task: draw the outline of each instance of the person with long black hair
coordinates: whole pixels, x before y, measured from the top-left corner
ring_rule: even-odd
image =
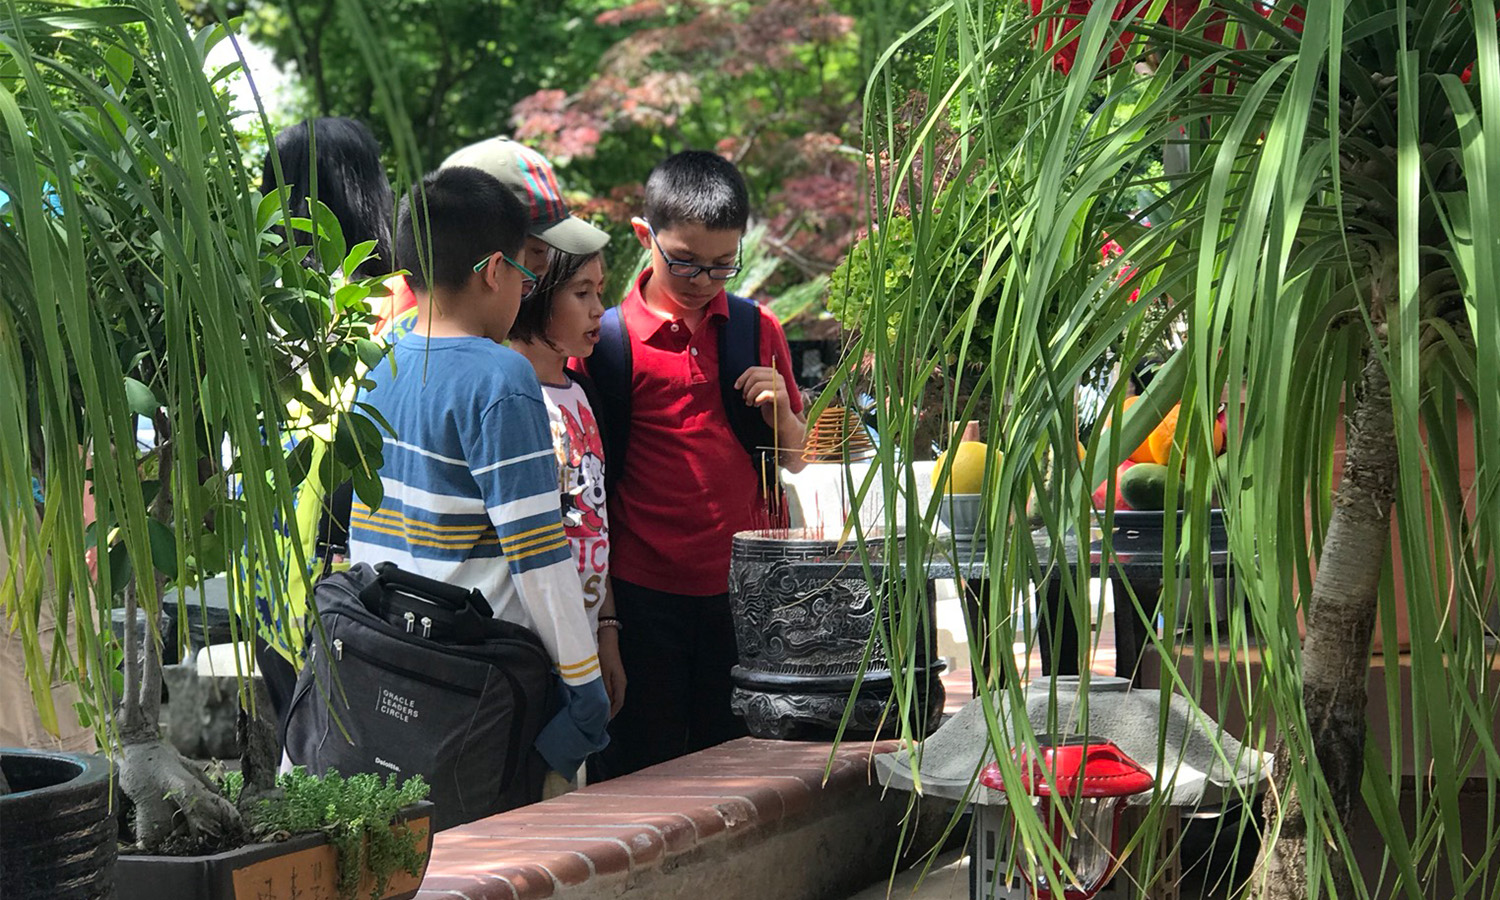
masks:
[[[380,157],[381,148],[369,128],[358,120],[342,117],[309,119],[280,131],[275,137],[273,151],[266,154],[262,168],[261,195],[269,194],[284,185],[289,188],[288,211],[295,217],[309,217],[313,197],[328,207],[340,225],[347,247],[371,240],[376,242],[375,252],[353,272],[344,274],[351,278],[378,277],[395,271],[392,231],[395,198]],[[311,234],[298,232],[295,239],[300,243],[311,243]]]
[[[280,131],[262,162],[261,195],[268,195],[283,187],[287,188],[286,211],[293,218],[310,218],[314,198],[328,208],[338,223],[347,247],[374,240],[374,251],[352,272],[341,273],[348,279],[379,278],[396,270],[393,233],[395,197],[381,160],[381,148],[369,127],[357,120],[340,116],[308,119]],[[297,651],[278,635],[288,630],[277,624],[268,604],[261,603],[262,627],[256,643],[256,658],[278,719],[287,707],[297,674],[289,657]],[[314,546],[309,548],[319,559],[330,560],[347,553],[352,486],[348,483],[324,487]],[[390,296],[377,300],[377,321],[372,332],[388,319],[402,292],[411,293],[402,278],[389,278]],[[293,230],[293,240],[300,244],[311,244],[313,235],[303,230]],[[304,263],[317,267],[317,254],[307,254]]]

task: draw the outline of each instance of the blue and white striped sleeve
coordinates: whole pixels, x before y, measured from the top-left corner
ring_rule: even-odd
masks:
[[[600,676],[596,639],[589,624],[571,545],[564,531],[561,517],[556,462],[545,406],[538,389],[534,392],[518,391],[497,399],[481,416],[466,452],[472,474],[478,485],[521,600],[568,685],[581,685]]]

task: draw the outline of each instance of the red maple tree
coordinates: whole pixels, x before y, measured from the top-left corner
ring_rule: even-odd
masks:
[[[639,181],[646,171],[618,177],[586,175],[608,168],[610,148],[649,139],[666,152],[689,147],[711,148],[740,165],[756,192],[756,208],[769,221],[771,248],[809,275],[832,269],[850,242],[860,211],[858,194],[863,158],[858,148],[859,98],[843,78],[823,78],[820,69],[833,54],[854,52],[854,22],[825,0],[767,0],[745,6],[694,0],[671,5],[655,0],[641,1],[597,15],[595,23],[622,28],[623,36],[602,58],[595,77],[576,91],[542,90],[523,99],[512,108],[513,133],[562,165],[574,165],[595,195],[582,208],[622,222],[638,212]],[[714,122],[721,132],[710,132],[705,122]]]

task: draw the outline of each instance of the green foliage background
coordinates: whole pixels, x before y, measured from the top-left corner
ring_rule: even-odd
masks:
[[[397,80],[424,162],[432,166],[458,147],[505,131],[513,104],[537,89],[581,85],[608,47],[620,38],[619,29],[595,24],[596,14],[627,5],[618,0],[385,0],[362,5],[380,45],[375,48],[387,77]],[[280,63],[293,65],[307,100],[300,113],[315,115],[348,115],[366,120],[386,148],[393,146],[389,124],[375,114],[378,83],[353,47],[361,38],[341,9],[341,0],[250,0],[245,9],[250,38],[271,48]]]
[[[858,0],[801,4],[792,0],[644,2],[617,0],[400,0],[366,4],[381,72],[374,76],[355,47],[360,34],[338,0],[250,0],[243,7],[250,35],[293,73],[300,91],[291,107],[271,112],[283,124],[308,115],[346,115],[367,120],[388,152],[396,138],[377,109],[381,82],[399,80],[402,112],[410,121],[421,166],[432,167],[463,144],[506,133],[532,143],[554,160],[576,210],[612,232],[611,265],[633,267],[635,243],[627,223],[639,211],[640,185],[655,162],[682,148],[716,149],[735,159],[747,178],[756,215],[770,224],[765,244],[781,266],[761,283],[767,298],[792,290],[800,298],[793,306],[812,315],[822,309],[799,301],[843,256],[862,214],[867,165],[860,138],[862,87],[882,48],[928,13],[926,4],[904,0],[882,4],[882,15],[870,16]],[[927,63],[924,38],[902,46],[887,70],[915,74]],[[633,270],[611,281],[621,291]]]

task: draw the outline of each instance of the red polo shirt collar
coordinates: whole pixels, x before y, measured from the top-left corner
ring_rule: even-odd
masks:
[[[622,305],[622,313],[628,332],[644,342],[665,336],[674,323],[685,328],[686,323],[682,320],[651,308],[644,299],[645,286],[652,276],[652,269],[647,267],[638,277]],[[707,306],[704,323],[714,320],[728,320],[728,303],[726,290],[720,289]]]

